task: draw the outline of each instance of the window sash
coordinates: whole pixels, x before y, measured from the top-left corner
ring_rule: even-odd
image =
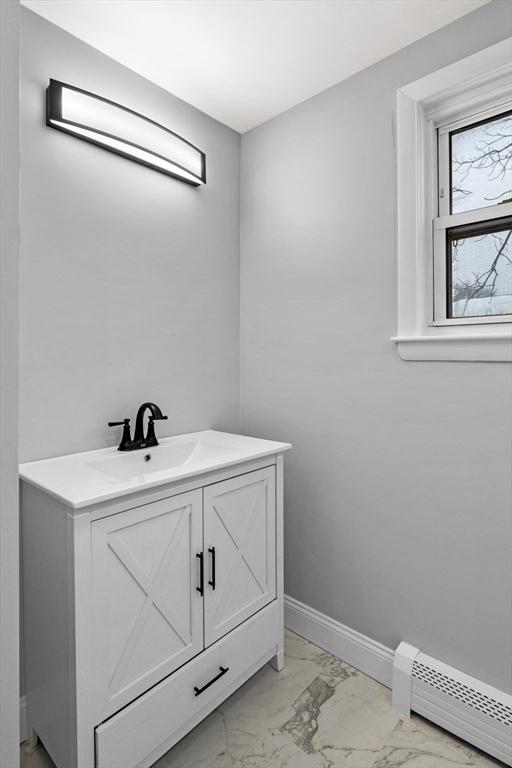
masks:
[[[437,210],[433,222],[433,268],[432,272],[433,290],[432,320],[428,324],[432,326],[443,326],[500,324],[512,322],[512,315],[479,316],[458,318],[447,316],[449,282],[447,268],[447,230],[458,227],[501,219],[512,215],[512,203],[508,202],[451,214],[450,133],[480,123],[511,110],[512,101],[501,99],[499,103],[480,111],[471,111],[451,119],[447,122],[434,126],[437,134]]]
[[[490,108],[469,114],[449,122],[437,125],[438,143],[438,216],[451,216],[451,181],[450,134],[455,131],[459,131],[465,128],[485,122],[501,114],[509,112],[512,108],[512,101],[504,100]],[[489,210],[495,206],[487,206],[485,210]],[[463,213],[472,213],[478,208],[471,211],[466,211]]]
[[[475,229],[479,229],[478,224],[481,224],[481,230],[489,229],[489,225],[494,221],[498,224],[499,220],[512,216],[512,203],[508,203],[492,207],[500,209],[492,216],[486,215],[489,209],[478,209],[478,218],[470,218],[469,213],[474,214],[474,211],[442,217],[434,220],[434,273],[433,277],[434,289],[434,320],[429,324],[433,326],[486,324],[495,323],[510,323],[512,319],[511,314],[485,316],[449,317],[447,310],[449,298],[450,283],[448,271],[448,230],[464,226],[475,225]]]

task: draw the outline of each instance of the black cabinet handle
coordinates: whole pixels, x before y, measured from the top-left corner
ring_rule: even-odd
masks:
[[[214,591],[215,590],[216,584],[216,560],[215,547],[212,547],[207,550],[211,555],[211,580],[207,581]]]
[[[199,558],[200,564],[200,586],[196,587],[196,589],[202,597],[204,594],[204,556],[202,552],[196,554],[196,557]]]
[[[195,696],[197,696],[204,692],[207,689],[229,671],[229,668],[225,668],[221,666],[219,668],[219,673],[206,684],[202,688],[194,687],[194,692]]]

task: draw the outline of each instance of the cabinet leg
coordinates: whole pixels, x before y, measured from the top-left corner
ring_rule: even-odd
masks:
[[[278,672],[282,671],[284,668],[284,650],[282,647],[270,661],[270,665]]]

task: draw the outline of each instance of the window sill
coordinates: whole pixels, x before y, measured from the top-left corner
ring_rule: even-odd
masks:
[[[512,334],[497,334],[487,333],[489,334],[446,336],[448,335],[398,336],[390,338],[396,345],[398,352],[402,359],[409,361],[447,361],[486,362],[512,362]]]

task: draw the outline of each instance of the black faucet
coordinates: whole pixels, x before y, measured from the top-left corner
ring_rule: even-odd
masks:
[[[155,404],[150,402],[146,402],[139,407],[136,418],[135,432],[133,440],[131,439],[130,428],[130,419],[126,418],[122,421],[118,422],[109,422],[108,426],[123,426],[123,435],[118,450],[123,451],[134,450],[156,446],[159,444],[155,434],[154,425],[154,420],[165,420],[169,417],[163,415],[159,407]],[[144,436],[143,421],[146,410],[150,410],[151,414],[149,418],[146,436]]]
[[[137,413],[134,438],[133,442],[136,444],[141,442],[140,447],[148,447],[158,445],[154,430],[154,420],[165,420],[169,417],[163,415],[159,407],[153,403],[147,402],[140,406]],[[150,410],[151,414],[149,419],[146,437],[144,437],[143,430],[143,419],[146,410]]]

